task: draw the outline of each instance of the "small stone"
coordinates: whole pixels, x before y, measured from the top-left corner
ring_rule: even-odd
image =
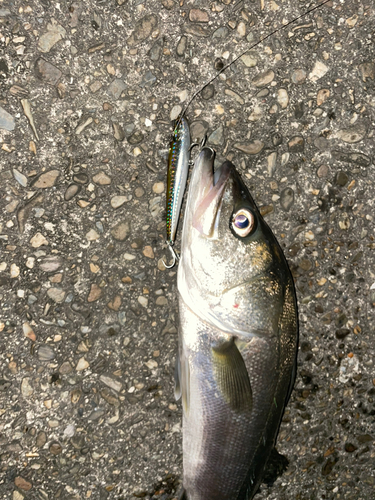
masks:
[[[319,178],[323,178],[327,177],[329,173],[329,169],[328,166],[324,165],[321,165],[317,170],[317,175]]]
[[[33,257],[28,257],[26,261],[26,267],[30,268],[28,269],[33,269],[35,264],[35,258]]]
[[[51,23],[47,25],[47,32],[42,35],[39,39],[38,45],[38,49],[42,52],[46,53],[49,52],[52,47],[63,38],[64,38],[66,34],[66,30],[61,26],[53,19]]]
[[[215,88],[213,84],[210,84],[203,88],[200,95],[204,100],[208,100],[212,98],[213,97],[215,92]]]
[[[5,130],[10,131],[14,130],[15,126],[15,120],[13,116],[0,106],[0,129],[4,129]]]
[[[347,143],[356,143],[361,141],[365,136],[366,135],[366,131],[365,127],[361,126],[353,126],[346,129],[340,130],[338,132],[338,137]]]
[[[58,82],[62,76],[62,72],[56,67],[41,57],[36,60],[34,67],[35,73],[38,78],[48,84],[55,86]]]
[[[90,89],[92,93],[96,93],[102,87],[102,83],[100,81],[96,80],[90,85]]]
[[[79,184],[86,184],[88,181],[88,175],[82,172],[80,173],[78,173],[73,176],[73,181]]]
[[[257,87],[263,87],[267,85],[272,82],[275,76],[275,75],[274,71],[270,69],[256,76],[252,81],[253,84]]]
[[[284,109],[288,106],[289,102],[289,97],[287,92],[286,89],[279,89],[277,95],[277,100],[282,109]]]
[[[160,306],[164,306],[168,305],[168,301],[166,297],[164,296],[159,296],[156,300],[156,305]]]
[[[363,82],[367,82],[367,79],[375,80],[375,63],[373,62],[366,62],[364,63],[363,63],[358,66]]]
[[[76,431],[76,427],[72,424],[68,424],[64,430],[64,436],[68,436],[66,437],[70,438],[74,436]]]
[[[66,190],[64,195],[64,199],[67,201],[69,201],[78,194],[81,190],[81,186],[76,184],[70,184]]]
[[[100,185],[107,185],[111,184],[111,178],[102,171],[93,176],[93,182]]]
[[[272,144],[276,147],[283,143],[283,138],[281,134],[277,132],[273,134],[271,138],[272,140]]]
[[[127,138],[127,141],[132,145],[138,144],[143,141],[144,137],[144,136],[141,131],[135,131],[134,133]]]
[[[117,141],[122,142],[125,138],[125,134],[123,129],[119,123],[113,122],[112,125],[113,129],[113,133],[114,137]]]
[[[255,53],[249,52],[241,56],[240,60],[244,63],[246,67],[253,67],[257,65],[258,59],[257,54]]]
[[[154,360],[152,359],[148,361],[144,364],[151,370],[154,369],[158,367],[158,363]]]
[[[75,130],[75,134],[78,135],[80,135],[86,127],[88,127],[94,121],[92,117],[88,117],[81,120],[81,121],[78,125]]]
[[[164,190],[165,187],[163,182],[157,182],[156,184],[155,182],[152,188],[152,191],[157,194],[160,194],[165,191]]]
[[[346,185],[349,179],[348,175],[343,171],[338,171],[335,177],[335,182],[337,185],[342,187]]]
[[[13,263],[10,267],[10,277],[13,278],[17,278],[20,274],[20,269],[17,265]]]
[[[220,125],[217,129],[212,132],[208,138],[208,142],[211,144],[216,145],[222,145],[224,140],[224,129],[223,125]]]
[[[290,152],[295,153],[299,153],[304,151],[304,141],[303,137],[299,136],[294,136],[288,143],[288,148]]]
[[[41,345],[38,350],[38,356],[39,360],[44,361],[49,361],[55,358],[55,353],[53,349],[48,345]]]
[[[351,17],[346,19],[346,24],[347,24],[349,28],[353,28],[356,24],[358,20],[358,15],[356,14]]]
[[[208,23],[209,21],[209,17],[207,12],[200,9],[191,9],[189,13],[189,19],[191,22],[195,22]]]
[[[357,447],[351,443],[350,442],[346,442],[348,443],[345,443],[345,451],[349,453],[351,453],[357,450]]]
[[[89,302],[93,302],[98,300],[102,294],[102,290],[98,285],[94,284],[92,284],[90,290],[87,301]]]
[[[225,89],[225,95],[229,95],[231,97],[240,104],[245,104],[245,102],[239,94],[236,93],[238,92],[233,92],[233,90],[229,89]]]
[[[80,358],[76,366],[76,371],[82,371],[88,368],[89,368],[90,364],[86,361],[84,357]]]
[[[336,160],[343,162],[346,162],[350,164],[353,163],[361,167],[368,168],[371,164],[371,158],[368,156],[362,153],[354,152],[356,153],[349,153],[349,154],[342,151],[333,150],[332,155]]]
[[[62,448],[60,444],[56,442],[53,442],[49,447],[49,451],[54,455],[58,455],[62,453]]]
[[[101,396],[107,403],[116,407],[118,407],[120,406],[120,402],[115,394],[110,390],[106,388],[105,388],[99,392]]]
[[[82,391],[79,389],[74,389],[71,393],[71,400],[72,404],[77,404],[79,401],[82,395]]]
[[[324,476],[328,476],[332,471],[336,463],[336,461],[333,457],[332,459],[328,459],[327,461],[322,468],[322,475]]]
[[[298,69],[293,71],[291,76],[292,80],[293,83],[297,84],[301,84],[305,82],[307,75],[306,71],[302,69]]]
[[[328,89],[321,89],[318,91],[317,98],[317,105],[320,106],[330,97],[330,90]]]
[[[263,141],[256,140],[250,143],[237,143],[233,146],[237,149],[245,153],[253,155],[257,154],[263,149],[264,145]]]
[[[148,304],[148,300],[147,297],[141,296],[139,296],[138,299],[138,301],[142,307],[147,308]]]
[[[109,308],[115,311],[118,311],[121,305],[122,301],[121,302],[121,297],[118,295],[116,295],[114,299],[107,304]]]
[[[63,375],[64,375],[68,374],[72,372],[73,368],[69,361],[64,361],[59,368],[59,373]]]
[[[293,204],[294,202],[294,192],[292,188],[288,187],[287,187],[281,191],[280,196],[280,203],[282,208],[286,211],[288,211]]]
[[[155,83],[157,79],[155,75],[150,71],[147,71],[143,76],[140,85],[140,87],[144,88],[146,87],[150,87]]]
[[[240,35],[238,36],[245,37],[246,35],[246,24],[242,21],[240,21],[237,26],[237,33]]]
[[[44,245],[48,245],[49,244],[47,240],[42,234],[38,232],[30,239],[31,246],[34,248],[38,248]]]
[[[309,79],[314,82],[315,82],[321,78],[327,73],[329,69],[325,64],[320,61],[316,61],[314,67],[312,71],[309,75]]]
[[[127,239],[130,234],[130,223],[126,221],[120,221],[112,228],[110,232],[114,239],[119,241],[123,241]]]
[[[15,490],[13,491],[12,500],[24,500],[24,495],[23,495],[17,490]]]
[[[173,0],[161,0],[161,2],[164,8],[168,10],[170,10],[174,8],[175,6],[175,1]]]
[[[176,49],[176,52],[179,57],[180,57],[184,56],[187,46],[187,38],[186,36],[182,36],[178,42]]]
[[[148,14],[136,22],[133,32],[126,42],[131,47],[136,45],[148,38],[157,26],[158,22],[158,17],[153,14]]]
[[[150,59],[155,62],[160,60],[161,57],[163,53],[163,50],[164,40],[162,39],[154,43],[149,52]]]
[[[145,246],[144,250],[143,251],[143,255],[148,258],[152,259],[154,258],[154,254],[153,250],[151,246]]]
[[[27,398],[31,396],[33,394],[34,390],[32,386],[30,384],[30,378],[26,377],[22,379],[21,386],[21,391],[23,396]]]
[[[100,381],[112,389],[117,392],[120,392],[122,388],[122,383],[106,375],[101,375],[100,377]]]
[[[373,436],[369,434],[364,434],[357,436],[357,441],[362,444],[370,442],[374,440]]]
[[[61,173],[57,170],[50,170],[50,171],[43,173],[36,178],[30,185],[34,188],[43,189],[48,188],[54,186],[56,181],[60,174]]]
[[[5,206],[6,211],[9,213],[13,213],[16,209],[19,204],[19,200],[15,199],[13,200]],[[13,223],[11,221],[10,223],[11,225],[6,227],[12,227]]]
[[[129,198],[128,196],[124,196],[118,195],[111,198],[111,204],[112,208],[116,209],[120,207],[129,200]]]
[[[182,111],[182,107],[179,105],[174,105],[170,113],[170,118],[172,121],[177,119],[179,115],[180,115]]]
[[[14,177],[19,184],[23,187],[26,187],[27,185],[27,177],[16,169],[13,169],[13,173]]]
[[[119,99],[122,93],[127,87],[126,83],[123,80],[119,79],[114,79],[110,84],[108,87],[107,91],[115,100]]]
[[[36,336],[33,330],[28,322],[24,322],[22,326],[23,326],[23,332],[24,336],[28,338],[34,342],[36,341]]]
[[[52,299],[54,302],[59,303],[63,302],[66,294],[65,291],[59,288],[53,288],[55,287],[48,289],[47,292],[48,297]]]
[[[267,168],[269,176],[272,177],[276,169],[277,152],[274,152],[270,154],[267,159],[267,164],[268,162]]]
[[[86,233],[86,239],[89,241],[94,241],[100,238],[100,235],[93,229],[92,229]]]
[[[32,483],[28,481],[20,476],[17,476],[14,481],[15,485],[16,486],[21,489],[25,491],[28,491],[32,489]]]
[[[42,448],[45,444],[47,440],[47,437],[45,432],[44,431],[40,431],[37,436],[36,441],[36,445],[38,448]]]
[[[212,35],[213,38],[226,38],[228,34],[229,31],[227,27],[223,26],[214,31],[214,32]]]

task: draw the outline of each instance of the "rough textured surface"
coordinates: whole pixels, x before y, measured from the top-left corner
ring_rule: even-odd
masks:
[[[177,316],[175,270],[165,271],[160,259],[170,257],[163,245],[165,192],[159,189],[166,177],[166,160],[172,117],[177,116],[195,90],[235,55],[307,8],[307,2],[298,0],[220,1],[129,0],[56,2],[52,0],[0,2],[0,107],[5,110],[0,135],[0,494],[6,499],[174,499],[181,476],[181,410],[172,398]],[[288,470],[270,487],[263,485],[256,500],[372,499],[375,485],[374,406],[375,383],[373,326],[375,301],[374,244],[374,133],[375,111],[374,9],[372,0],[334,0],[307,17],[273,35],[234,64],[192,103],[186,115],[198,140],[205,132],[217,151],[218,161],[228,158],[242,171],[255,199],[285,251],[295,279],[299,303],[301,335],[297,381],[280,430],[278,448],[291,461]],[[36,135],[20,101],[29,101]]]

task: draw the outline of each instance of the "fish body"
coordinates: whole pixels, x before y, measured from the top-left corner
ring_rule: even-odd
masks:
[[[204,148],[196,161],[190,185],[183,227],[181,257],[178,273],[179,309],[180,318],[179,351],[176,373],[176,397],[181,396],[183,405],[183,482],[187,500],[250,500],[257,490],[268,458],[274,446],[280,422],[294,379],[298,335],[296,302],[293,281],[284,256],[273,234],[261,216],[245,185],[232,164],[226,161],[213,176],[213,150]]]
[[[171,246],[174,244],[183,197],[186,185],[189,168],[190,138],[189,126],[187,121],[184,117],[180,117],[173,132],[173,137],[170,145],[168,162],[167,185],[166,210],[166,221],[167,243]]]

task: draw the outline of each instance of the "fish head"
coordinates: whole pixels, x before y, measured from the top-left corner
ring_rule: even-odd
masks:
[[[231,334],[257,329],[271,332],[277,329],[277,324],[283,301],[283,281],[290,275],[285,258],[272,232],[261,216],[254,201],[234,165],[229,161],[224,162],[219,169],[213,172],[214,154],[212,148],[203,148],[195,164],[191,181],[185,214],[182,241],[181,260],[179,265],[178,288],[183,300],[206,321]],[[263,309],[275,308],[270,314]]]

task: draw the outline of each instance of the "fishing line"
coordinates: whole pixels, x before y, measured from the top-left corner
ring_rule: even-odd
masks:
[[[285,24],[286,25],[281,26],[268,34],[249,47],[244,50],[229,63],[226,65],[196,91],[194,93],[177,119],[174,131],[174,133],[177,129],[181,119],[185,114],[188,108],[197,95],[203,91],[207,86],[215,80],[225,71],[233,64],[244,55],[251,50],[278,32],[286,28],[297,21],[305,17],[309,14],[325,5],[332,0],[325,0],[321,2]],[[235,6],[239,4],[235,4],[234,8]]]

